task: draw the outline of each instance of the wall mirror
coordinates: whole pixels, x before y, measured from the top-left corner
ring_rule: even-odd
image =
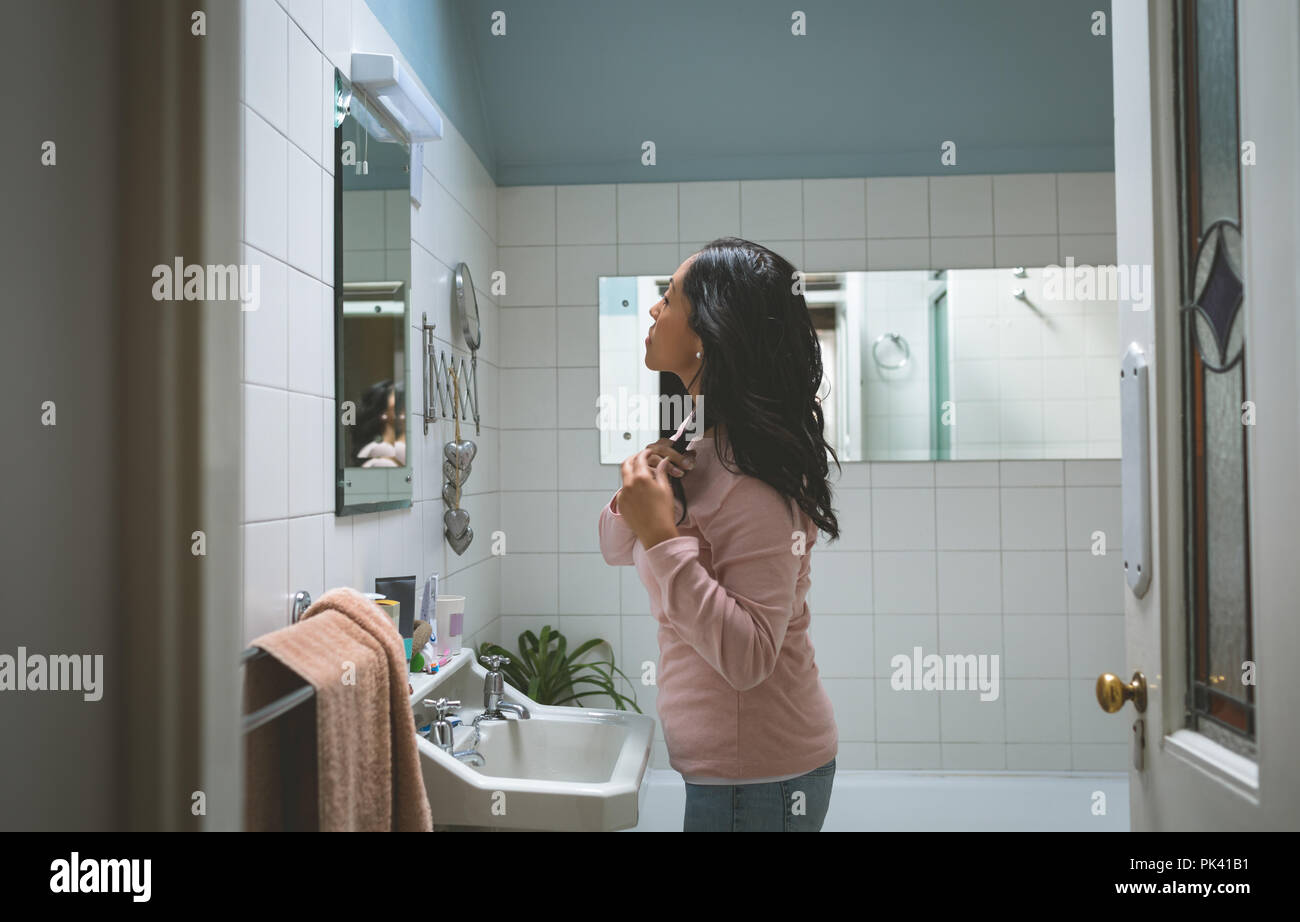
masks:
[[[408,365],[410,326],[410,152],[399,130],[337,70],[335,76],[334,229],[336,425],[336,514],[341,515],[405,507],[412,502],[412,470],[406,450],[406,416],[410,377]]]
[[[1119,342],[1117,300],[1090,297],[1105,287],[1076,285],[1059,266],[1026,268],[821,272],[805,274],[805,297],[821,342],[824,371],[822,397],[827,436],[842,461],[1104,458],[1120,457]],[[615,464],[679,425],[678,399],[644,363],[644,337],[651,322],[648,309],[664,295],[671,273],[657,276],[599,278],[600,461]],[[1073,274],[1098,269],[1073,266]]]
[[[454,280],[457,303],[461,320],[462,332],[467,347],[472,351],[477,351],[481,344],[481,329],[479,311],[471,275],[467,263],[461,262],[456,267]]]

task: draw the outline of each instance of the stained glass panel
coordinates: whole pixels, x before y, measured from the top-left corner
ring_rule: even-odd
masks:
[[[1185,724],[1244,755],[1255,756],[1254,687],[1243,682],[1243,670],[1252,657],[1249,526],[1245,425],[1250,424],[1245,387],[1248,350],[1244,341],[1242,311],[1248,294],[1243,285],[1237,104],[1236,4],[1231,0],[1185,0],[1178,5],[1177,26],[1178,154],[1182,273],[1182,357],[1184,402],[1185,556],[1188,678]]]

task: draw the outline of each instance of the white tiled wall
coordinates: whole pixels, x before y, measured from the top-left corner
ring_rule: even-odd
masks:
[[[494,633],[499,605],[499,559],[490,555],[491,533],[498,529],[498,321],[496,305],[484,287],[496,265],[496,190],[486,170],[444,115],[445,139],[426,146],[423,207],[411,209],[412,344],[418,350],[421,313],[436,321],[439,348],[467,356],[452,310],[452,267],[463,260],[472,268],[482,320],[483,348],[478,357],[481,434],[475,435],[473,423],[462,424],[462,436],[477,440],[480,449],[462,497],[477,536],[464,556],[457,556],[443,540],[440,460],[442,444],[453,436],[452,425],[443,419],[423,435],[421,377],[414,361],[408,404],[408,451],[413,467],[414,504],[410,509],[341,517],[334,516],[333,128],[330,119],[334,66],[347,73],[352,49],[401,54],[362,0],[244,0],[245,261],[261,265],[261,305],[244,316],[244,640],[287,624],[291,595],[303,588],[314,597],[339,584],[372,591],[376,576],[441,573],[443,590],[467,596],[465,640],[471,644]]]
[[[805,270],[948,268],[1052,264],[1072,255],[1080,263],[1115,259],[1112,173],[511,187],[498,190],[500,262],[510,286],[501,299],[501,521],[511,552],[502,560],[502,633],[509,644],[522,629],[557,624],[572,644],[596,635],[613,642],[622,670],[635,677],[641,662],[657,660],[655,624],[635,569],[607,567],[598,551],[597,513],[620,482],[616,465],[600,465],[592,415],[598,391],[597,276],[670,272],[712,237],[735,233],[768,244]],[[1123,662],[1118,461],[1028,461],[851,463],[835,483],[842,539],[814,550],[810,602],[819,669],[836,708],[843,768],[1114,769],[1125,765],[1127,728],[1104,717],[1093,696],[1095,677]],[[925,653],[997,653],[1001,656],[1002,696],[982,704],[975,693],[894,692],[890,687],[890,658],[919,644]],[[654,688],[635,687],[643,711],[654,714]],[[1110,542],[1105,557],[1090,552],[1097,530]],[[668,767],[661,737],[655,764]]]

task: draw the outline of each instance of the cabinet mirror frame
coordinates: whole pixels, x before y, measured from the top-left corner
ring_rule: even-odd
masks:
[[[335,515],[342,516],[413,507],[414,458],[406,449],[401,467],[364,467],[347,463],[351,454],[349,426],[355,426],[364,409],[356,394],[349,394],[345,380],[346,357],[345,308],[366,299],[391,310],[401,301],[401,372],[390,376],[401,387],[399,404],[407,422],[402,426],[403,446],[408,445],[413,431],[411,398],[410,255],[410,148],[399,129],[376,102],[369,99],[336,68],[334,86],[333,265],[334,357],[334,433]],[[384,278],[346,278],[345,273],[345,250],[350,248],[344,201],[344,175],[370,175],[370,162],[357,166],[365,158],[375,159],[376,144],[383,144],[386,162],[404,159],[405,191],[401,196],[407,231],[404,246],[384,250]],[[358,475],[382,489],[366,491],[368,497],[380,493],[392,498],[358,500]],[[376,133],[386,134],[389,140],[379,141]],[[361,145],[354,137],[361,129]],[[402,269],[393,271],[394,262]]]

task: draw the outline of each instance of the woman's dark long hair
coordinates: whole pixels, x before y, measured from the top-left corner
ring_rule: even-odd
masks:
[[[374,384],[366,390],[358,407],[357,422],[353,435],[352,458],[356,457],[358,452],[371,442],[382,438],[386,427],[384,415],[387,411],[389,394],[394,391],[394,380],[386,379]],[[396,431],[396,421],[394,427]]]
[[[700,420],[706,425],[723,426],[735,469],[723,457],[718,438],[713,443],[722,466],[759,478],[795,502],[832,541],[839,538],[838,520],[831,504],[828,451],[840,468],[838,457],[824,435],[824,414],[817,396],[824,376],[819,341],[803,293],[797,293],[794,265],[764,246],[734,236],[712,240],[701,250],[683,275],[682,290],[692,307],[689,325],[702,341],[703,364],[700,373]],[[678,478],[672,478],[673,488],[685,511],[686,499]]]

